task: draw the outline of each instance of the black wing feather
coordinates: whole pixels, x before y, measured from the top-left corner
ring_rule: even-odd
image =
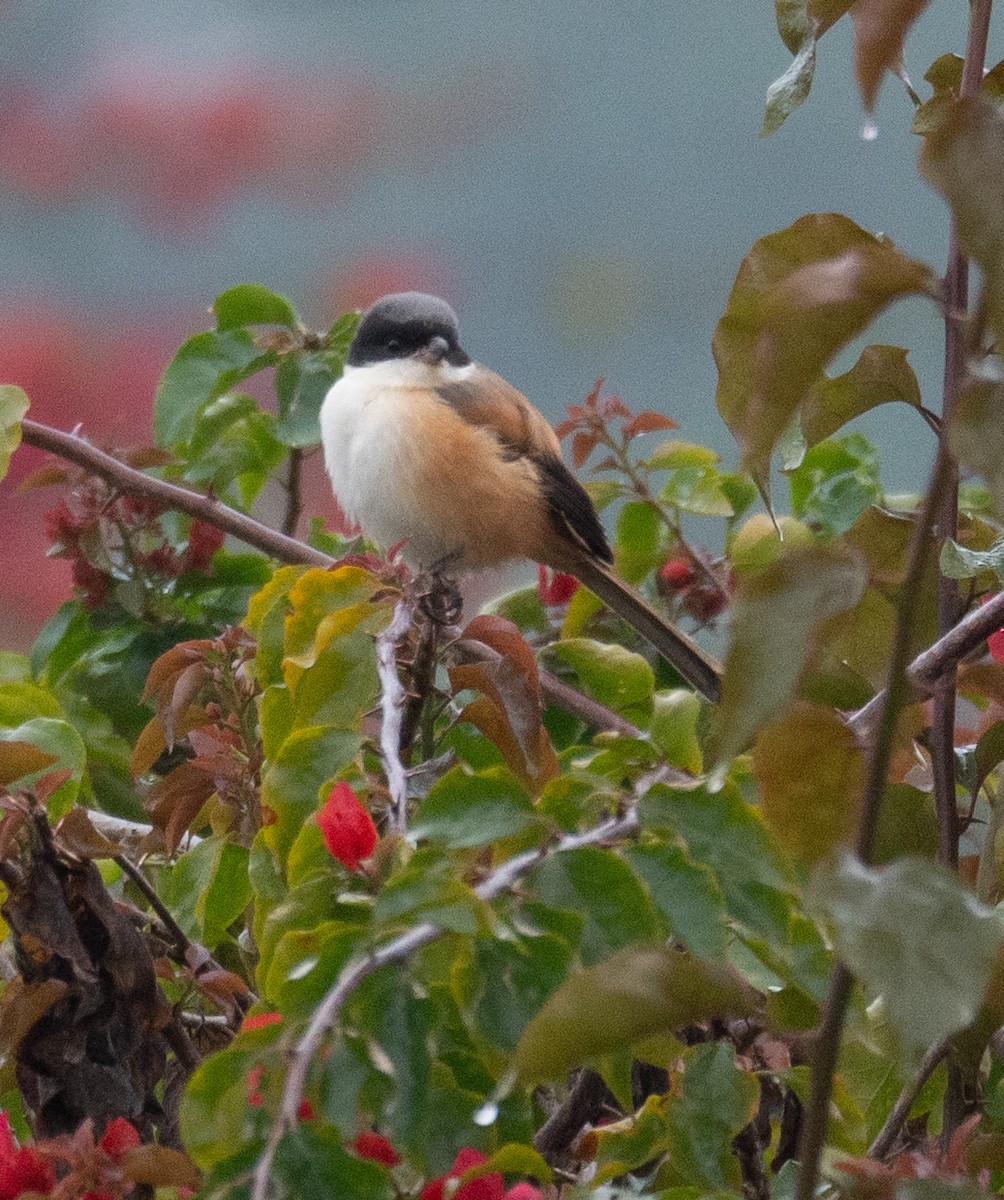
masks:
[[[537,455],[533,460],[539,471],[550,517],[558,533],[566,538],[570,535],[604,563],[612,563],[613,554],[589,494],[561,461],[549,455]]]

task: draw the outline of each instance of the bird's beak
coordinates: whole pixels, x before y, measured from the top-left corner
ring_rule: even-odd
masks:
[[[449,344],[445,338],[438,335],[430,339],[429,343],[417,352],[416,357],[421,361],[434,366],[439,365],[445,358],[449,351]]]

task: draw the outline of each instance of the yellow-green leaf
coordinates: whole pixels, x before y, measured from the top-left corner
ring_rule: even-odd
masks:
[[[713,337],[713,349],[719,373],[717,403],[721,415],[739,443],[744,463],[765,491],[771,453],[830,358],[870,323],[877,313],[894,300],[908,294],[931,290],[930,269],[898,251],[888,239],[874,236],[838,213],[805,215],[788,228],[758,240],[741,265],[726,308]]]
[[[21,443],[21,422],[29,406],[28,398],[22,389],[13,385],[0,385],[0,480],[5,477],[12,454]]]
[[[1002,180],[1004,176],[1004,119],[998,106],[984,94],[976,94],[945,105],[925,139],[920,158],[920,169],[926,181],[946,199],[954,214],[961,249],[979,263],[985,276],[987,313],[999,340],[1004,338],[1004,205],[1002,201]]]
[[[836,544],[788,551],[762,572],[742,577],[732,607],[731,636],[721,699],[706,754],[718,769],[743,750],[763,721],[779,718],[793,696],[805,662],[809,640],[818,622],[858,603],[867,581],[866,563],[856,552]]]
[[[662,946],[631,946],[571,977],[547,1002],[526,1028],[517,1048],[514,1066],[524,1082],[562,1078],[568,1070],[592,1058],[628,1046],[655,1033],[723,1015],[752,1015],[759,1006],[759,995],[724,968],[700,961],[685,953]]]

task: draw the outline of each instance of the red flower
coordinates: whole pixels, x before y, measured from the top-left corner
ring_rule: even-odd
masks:
[[[122,1117],[118,1117],[108,1123],[99,1142],[100,1147],[113,1159],[119,1159],[126,1151],[139,1145],[141,1140],[138,1132],[128,1120]]]
[[[308,1121],[316,1119],[316,1112],[308,1099],[302,1099],[298,1108],[298,1118],[302,1121]]]
[[[520,1182],[515,1185],[505,1193],[504,1200],[542,1200],[542,1194],[538,1188],[527,1182]]]
[[[374,1131],[363,1131],[358,1134],[353,1144],[353,1149],[358,1156],[388,1166],[394,1166],[399,1164],[401,1160],[391,1143],[382,1135]]]
[[[987,639],[988,650],[992,659],[997,662],[1004,663],[1004,628],[990,635]]]
[[[327,850],[349,870],[357,871],[362,859],[368,858],[373,851],[377,841],[377,832],[371,816],[347,783],[339,782],[334,786],[318,815],[318,822]]]
[[[53,1165],[43,1159],[33,1147],[18,1147],[12,1132],[6,1112],[0,1112],[0,1200],[14,1200],[24,1192],[38,1192],[47,1195],[56,1183]]]
[[[485,1155],[473,1148],[464,1148],[457,1155],[449,1172],[427,1183],[421,1194],[420,1200],[443,1200],[446,1180],[459,1178],[468,1170],[487,1161]],[[504,1187],[502,1177],[499,1173],[490,1173],[469,1181],[461,1185],[453,1194],[452,1200],[504,1200]]]
[[[240,1027],[240,1032],[245,1032],[281,1023],[283,1019],[281,1013],[269,1011],[250,1015],[244,1017]]]
[[[572,575],[556,571],[552,571],[543,564],[538,564],[538,593],[542,603],[546,606],[557,606],[566,604],[571,598],[579,586],[579,581]]]
[[[187,550],[185,556],[185,568],[208,572],[214,555],[223,545],[225,535],[223,531],[212,525],[197,519],[193,519],[189,531]]]

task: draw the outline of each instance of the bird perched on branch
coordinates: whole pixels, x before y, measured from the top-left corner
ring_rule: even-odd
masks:
[[[403,542],[403,556],[416,567],[452,574],[524,557],[573,575],[642,634],[685,679],[711,701],[719,700],[721,667],[611,571],[612,552],[589,495],[562,462],[559,440],[545,417],[513,385],[471,359],[460,346],[456,314],[445,301],[426,294],[407,292],[382,297],[364,314],[350,348],[344,373],[328,392],[319,415],[326,467],[336,496],[346,516],[385,549]]]

